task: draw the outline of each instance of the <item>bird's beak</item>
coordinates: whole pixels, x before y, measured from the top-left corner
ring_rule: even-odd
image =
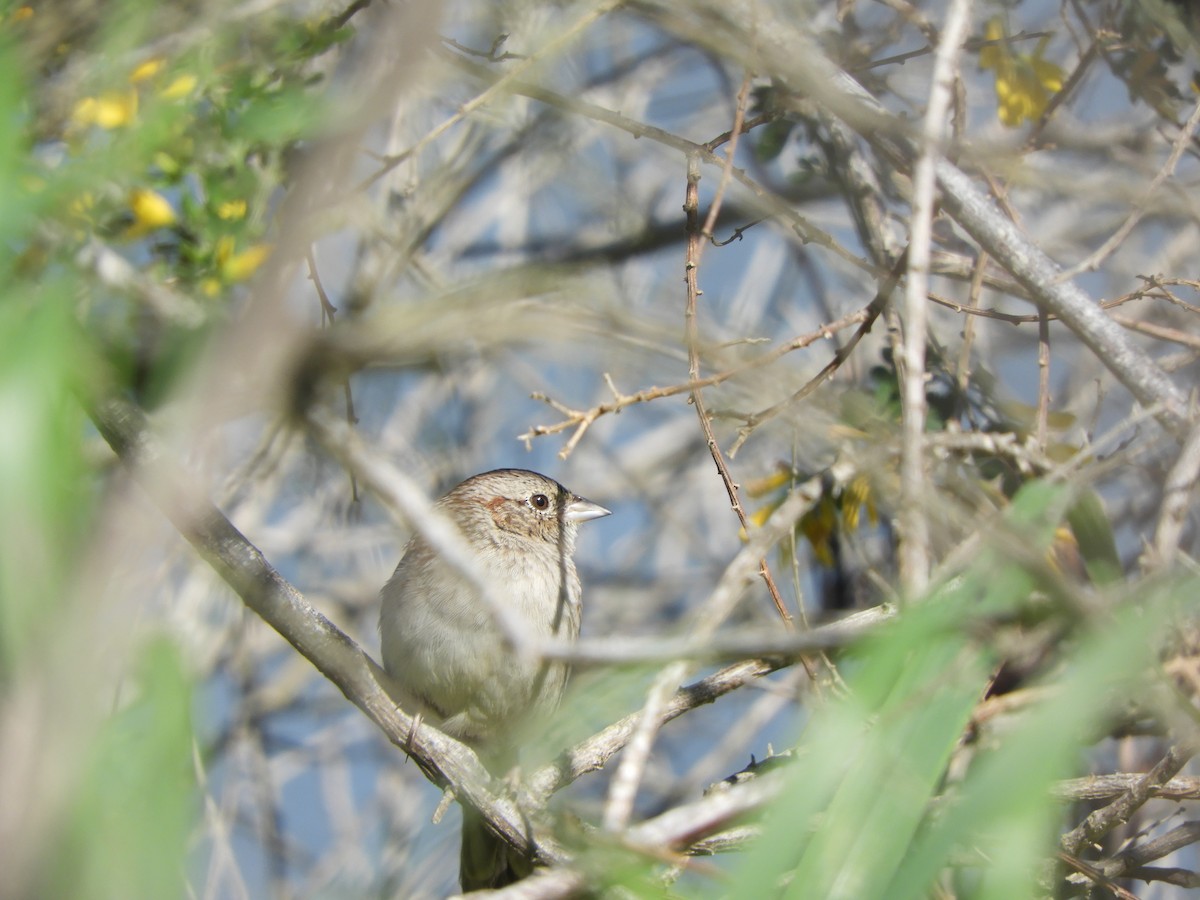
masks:
[[[612,514],[609,510],[593,502],[577,496],[573,496],[565,508],[565,519],[569,522],[581,522],[606,516]]]

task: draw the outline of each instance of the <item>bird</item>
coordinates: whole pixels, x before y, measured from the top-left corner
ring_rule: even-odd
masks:
[[[380,631],[382,660],[397,699],[403,707],[473,748],[490,769],[513,762],[520,723],[555,711],[569,675],[566,664],[515,656],[492,608],[465,574],[443,558],[420,534],[410,540],[396,569],[381,591]],[[611,514],[607,508],[576,495],[548,476],[524,469],[498,469],[466,478],[433,505],[456,526],[471,553],[473,568],[487,586],[491,602],[502,604],[516,625],[534,639],[577,639],[581,620],[581,586],[573,558],[578,524]],[[480,814],[464,803],[459,875],[463,892],[506,886],[530,873],[533,865],[487,829]]]

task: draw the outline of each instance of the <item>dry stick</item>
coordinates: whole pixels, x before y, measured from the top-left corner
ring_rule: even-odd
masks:
[[[675,659],[659,673],[651,686],[642,709],[636,716],[636,721],[623,756],[611,781],[603,813],[603,827],[609,831],[619,831],[626,827],[632,814],[635,798],[651,752],[656,734],[662,723],[664,710],[669,699],[685,676],[689,668],[689,662]]]
[[[937,47],[929,99],[923,123],[921,152],[913,169],[913,192],[904,311],[903,365],[899,367],[901,375],[902,447],[900,470],[901,505],[898,522],[900,529],[899,566],[902,585],[910,597],[922,594],[928,584],[931,552],[928,517],[925,502],[928,495],[924,440],[926,413],[926,313],[933,216],[935,207],[935,160],[941,155],[960,46],[967,34],[970,0],[952,0]]]
[[[1148,867],[1145,863],[1167,856],[1185,847],[1200,842],[1200,822],[1188,821],[1153,839],[1129,848],[1101,863],[1099,867],[1109,878],[1132,877],[1148,881],[1157,880],[1192,888],[1200,887],[1200,875],[1185,869],[1163,869]]]
[[[956,378],[960,397],[966,397],[969,389],[971,368],[970,363],[970,356],[974,338],[974,318],[968,315],[964,322],[962,335],[963,339],[958,358]],[[970,281],[968,297],[972,306],[977,305],[982,287],[983,278],[988,262],[987,252],[980,252]]]
[[[1193,349],[1200,349],[1200,337],[1184,331],[1143,321],[1120,315],[1114,315],[1109,317],[1115,322],[1125,328],[1163,340],[1189,347]]]
[[[953,311],[971,316],[991,319],[1015,325],[1038,323],[1042,320],[1043,313],[1023,314],[1007,313],[991,308],[977,307],[979,287],[972,276],[971,301],[967,305],[932,292],[927,293],[928,298],[935,303]],[[1185,345],[1200,347],[1200,339],[1180,331],[1113,314],[1109,318],[1126,328]],[[1164,299],[1194,312],[1198,310],[1182,303],[1165,291],[1158,291],[1152,287],[1138,290],[1098,303],[1101,310],[1112,309],[1139,299]],[[1060,316],[1045,312],[1046,322],[1062,321]],[[1022,295],[1022,299],[1034,302],[1032,297]],[[1000,288],[1013,294],[1012,288]],[[980,258],[987,258],[985,250]]]
[[[1045,452],[1048,428],[1048,414],[1050,399],[1050,341],[1049,320],[1044,310],[1039,310],[1038,362],[1039,378],[1038,403],[1036,414],[1035,438],[1039,451]]]
[[[1056,784],[1052,789],[1053,796],[1060,801],[1081,802],[1111,801],[1141,782],[1146,778],[1145,773],[1114,773],[1103,775],[1094,775],[1065,780]],[[1200,800],[1200,777],[1172,777],[1152,787],[1152,797],[1173,800]]]
[[[725,164],[722,168],[721,176],[700,235],[712,243],[714,228],[731,178],[733,161],[743,128],[748,95],[753,73],[746,71],[736,102],[734,123],[729,133]],[[694,260],[695,268],[699,266],[704,249],[702,244],[697,248]]]
[[[525,783],[530,795],[539,803],[551,794],[587,773],[599,770],[628,744],[642,716],[640,711],[630,714],[563,752],[557,759],[534,772]],[[756,659],[735,663],[680,689],[662,709],[659,724],[664,724],[692,709],[713,702],[720,697],[786,665],[779,657],[773,660]]]
[[[1177,774],[1200,749],[1200,743],[1185,741],[1171,747],[1161,760],[1137,782],[1106,806],[1094,811],[1079,825],[1061,837],[1059,846],[1068,853],[1076,856],[1083,848],[1124,823],[1153,796],[1156,789]]]
[[[1190,505],[1190,499],[1200,473],[1200,422],[1189,433],[1176,461],[1169,472],[1163,488],[1163,494],[1152,546],[1152,556],[1149,561],[1154,568],[1168,569],[1173,563],[1178,553],[1179,542]]]
[[[867,320],[870,306],[853,312],[803,335],[798,336],[765,354],[742,365],[717,373],[694,382],[690,381],[665,387],[652,387],[629,395],[619,392],[606,373],[605,378],[614,396],[614,401],[600,404],[587,410],[576,410],[566,406],[538,391],[531,395],[533,399],[540,400],[564,415],[565,419],[552,425],[536,425],[517,437],[528,445],[533,438],[559,433],[571,428],[575,429],[559,456],[565,459],[591,424],[604,415],[616,413],[631,405],[677,395],[720,384],[732,378],[769,365],[788,353],[805,348],[822,339],[830,339],[834,334]]]
[[[1056,854],[1060,860],[1095,883],[1108,889],[1121,900],[1140,900],[1136,895],[1116,883],[1101,871],[1083,860],[1069,853],[1060,851]]]
[[[635,726],[610,785],[603,813],[603,827],[611,833],[627,828],[638,788],[643,777],[655,737],[661,725],[664,708],[689,670],[688,661],[676,660],[665,667],[656,678],[647,694],[642,710],[638,713]]]

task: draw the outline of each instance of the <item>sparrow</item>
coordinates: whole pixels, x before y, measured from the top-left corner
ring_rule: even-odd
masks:
[[[518,727],[530,718],[548,715],[557,707],[569,676],[565,663],[520,658],[512,652],[490,606],[468,578],[445,560],[419,535],[409,542],[395,571],[382,590],[380,624],[383,663],[402,707],[469,745],[491,766],[513,759]],[[553,479],[529,470],[500,469],[473,476],[452,489],[434,505],[458,527],[493,601],[501,603],[532,639],[575,639],[580,632],[581,586],[573,559],[578,524],[611,514],[608,510],[571,492]],[[508,885],[530,873],[533,861],[523,858],[487,829],[478,813],[464,806],[460,883],[464,891]]]

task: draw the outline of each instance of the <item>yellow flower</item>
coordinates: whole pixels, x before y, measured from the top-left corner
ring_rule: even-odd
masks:
[[[144,188],[136,188],[130,192],[128,204],[134,220],[125,233],[125,237],[139,237],[153,230],[173,224],[176,220],[176,215],[168,200],[160,194],[152,190]]]
[[[256,271],[269,255],[271,248],[270,244],[256,244],[241,252],[227,256],[220,264],[221,275],[227,282],[237,282],[247,279]]]
[[[1016,127],[1026,120],[1034,121],[1043,115],[1052,96],[1063,88],[1064,72],[1059,66],[1042,58],[1050,36],[1040,39],[1032,54],[1013,53],[1010,47],[1003,43],[993,44],[980,49],[979,64],[982,69],[992,69],[995,73],[995,87],[998,103],[998,114],[1002,123],[1009,127]],[[1003,41],[1005,34],[999,17],[989,20],[985,30],[985,38],[989,41]]]
[[[833,503],[828,494],[824,494],[816,507],[808,512],[800,521],[800,529],[809,542],[815,557],[820,564],[828,567],[834,564],[831,539],[837,527],[837,515]]]
[[[1003,64],[1005,53],[1005,45],[1001,43],[992,43],[982,48],[979,53],[979,65],[981,69],[988,69],[997,68]],[[993,17],[987,24],[985,28],[985,41],[994,42],[1002,41],[1005,37],[1002,24],[998,17]]]
[[[247,210],[247,204],[245,200],[233,200],[219,203],[216,207],[216,213],[219,218],[226,221],[235,220],[239,220],[245,217]]]
[[[33,17],[34,11],[29,5],[24,5],[13,11],[10,17],[10,21],[15,23],[25,21]]]
[[[167,100],[181,99],[189,95],[195,88],[198,80],[195,75],[185,73],[178,76],[159,92],[160,97]]]
[[[847,530],[852,531],[858,528],[861,509],[868,501],[870,494],[870,481],[864,474],[859,474],[845,487],[842,496],[842,519]]]
[[[212,277],[205,277],[200,283],[200,289],[207,297],[214,297],[218,295],[222,289],[222,285],[219,279]]]
[[[86,97],[79,101],[73,111],[72,118],[75,124],[84,127],[94,125],[106,130],[110,130],[130,124],[136,116],[138,106],[137,93],[131,90],[126,92],[109,92],[98,97]]]
[[[216,241],[214,252],[214,257],[217,264],[218,268],[223,267],[227,260],[232,256],[235,246],[235,239],[230,235],[223,235]]]
[[[165,66],[165,61],[161,58],[152,58],[138,65],[129,76],[130,83],[137,84],[150,79],[162,71]]]
[[[751,497],[760,497],[790,484],[793,478],[792,472],[785,467],[781,467],[775,472],[767,476],[749,481],[746,486],[746,492]]]

